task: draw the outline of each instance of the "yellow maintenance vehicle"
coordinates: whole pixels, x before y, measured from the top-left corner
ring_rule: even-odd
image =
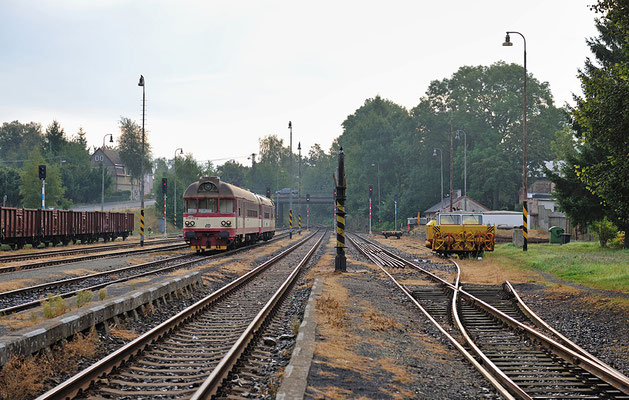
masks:
[[[479,213],[463,212],[438,213],[436,219],[427,223],[427,236],[425,245],[438,254],[444,256],[452,254],[457,254],[461,257],[471,256],[475,257],[485,251],[493,251],[495,242],[495,225],[483,225],[483,214]]]

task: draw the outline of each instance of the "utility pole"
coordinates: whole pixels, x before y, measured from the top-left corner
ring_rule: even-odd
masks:
[[[293,172],[292,167],[292,123],[290,120],[288,126],[290,132],[290,136],[289,159],[289,172],[290,176],[289,199],[289,239],[292,239],[292,204],[293,206],[292,197]]]
[[[143,247],[144,243],[144,168],[145,146],[145,81],[143,75],[141,75],[138,85],[142,87],[143,94],[142,101],[142,136],[141,159],[141,171],[140,178],[141,182],[140,189],[140,200],[141,204],[140,223],[140,246]]]
[[[337,194],[336,199],[336,211],[337,233],[337,253],[335,257],[335,271],[340,272],[346,272],[345,240],[345,202],[346,198],[345,194],[346,184],[346,180],[344,166],[344,153],[342,147],[340,149],[337,174],[336,189]]]
[[[301,146],[299,141],[298,143],[298,158],[299,156],[298,162],[299,160],[298,167],[298,226],[299,228],[298,233],[301,234],[301,214],[302,210],[301,203],[301,186],[302,182],[301,169]]]
[[[450,200],[450,212],[454,211],[453,210],[453,128],[452,111],[450,111],[450,123],[451,127],[450,136],[451,141],[450,145]]]

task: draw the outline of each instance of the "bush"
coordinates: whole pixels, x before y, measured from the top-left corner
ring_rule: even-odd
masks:
[[[610,244],[610,247],[617,249],[622,249],[624,248],[624,244],[625,232],[621,232],[623,231],[617,233],[616,237],[614,238]]]
[[[91,301],[93,297],[93,292],[88,290],[82,290],[77,293],[76,302],[77,308],[79,308],[83,306]]]
[[[48,319],[53,318],[62,314],[66,312],[69,308],[66,302],[59,295],[55,296],[51,294],[48,294],[48,298],[42,301],[42,305],[44,317]]]
[[[601,247],[607,247],[608,241],[616,237],[618,230],[616,226],[610,221],[605,217],[601,220],[593,223],[592,226],[595,234],[598,238]]]

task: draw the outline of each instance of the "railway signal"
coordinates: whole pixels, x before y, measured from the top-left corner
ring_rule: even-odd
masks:
[[[38,173],[39,177],[42,181],[42,209],[45,209],[45,187],[46,169],[46,165],[39,165],[38,168]]]
[[[167,225],[166,214],[167,194],[167,178],[163,177],[162,180],[162,190],[164,201],[164,212],[163,216],[164,226],[164,234],[166,238],[167,236]]]
[[[394,230],[397,230],[397,195],[395,195],[394,198]]]
[[[270,189],[268,186],[266,189],[266,196],[267,198],[271,198]]]
[[[345,194],[346,186],[346,179],[344,165],[344,153],[341,146],[339,154],[335,196],[337,245],[336,246],[337,253],[335,257],[335,272],[346,272],[345,239],[345,218],[346,214],[345,209],[345,202],[346,198]]]
[[[371,236],[372,232],[372,199],[373,189],[373,185],[370,184],[369,187],[369,233]]]
[[[306,229],[309,230],[309,208],[310,194],[306,194],[307,209],[306,224]]]

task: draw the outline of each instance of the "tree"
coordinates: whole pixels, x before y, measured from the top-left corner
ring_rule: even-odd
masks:
[[[6,196],[6,206],[12,207],[17,207],[21,202],[19,191],[21,185],[20,170],[11,167],[0,166],[0,204],[3,204],[4,196]]]
[[[586,163],[573,165],[576,176],[591,193],[602,199],[602,206],[606,215],[626,234],[629,230],[629,155],[627,151],[629,147],[629,6],[626,2],[610,0],[600,0],[592,8],[601,15],[595,22],[600,36],[587,40],[588,44],[595,57],[598,65],[586,58],[585,67],[578,75],[583,91],[583,97],[576,97],[576,107],[571,110],[576,137],[580,140],[584,148],[596,155],[595,159],[588,159]],[[624,248],[629,248],[629,235],[625,234]]]
[[[126,117],[121,117],[119,123],[121,135],[118,141],[119,145],[120,158],[125,165],[132,178],[137,182],[141,179],[142,159],[142,129],[137,123]],[[144,158],[144,173],[150,172],[151,168],[151,148],[145,133]]]
[[[20,173],[21,183],[19,190],[20,195],[23,199],[23,206],[29,208],[41,208],[41,192],[42,184],[38,174],[38,165],[46,165],[46,185],[45,189],[46,199],[46,207],[61,208],[68,205],[64,200],[64,189],[61,182],[61,175],[57,163],[50,164],[46,163],[38,148],[34,148],[29,154],[29,159],[25,164]]]
[[[0,130],[0,160],[5,161],[19,161],[16,167],[21,166],[22,160],[28,159],[28,153],[34,148],[40,148],[43,141],[40,124],[33,122],[25,124],[16,121],[8,123],[4,122]]]
[[[43,145],[44,149],[44,154],[46,154],[50,157],[57,157],[61,153],[63,148],[68,142],[65,136],[65,131],[55,119],[47,128],[44,137],[44,141]]]

